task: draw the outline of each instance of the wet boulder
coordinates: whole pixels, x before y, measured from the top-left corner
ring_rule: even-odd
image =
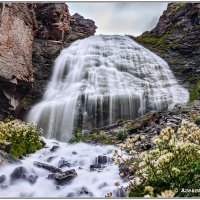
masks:
[[[20,167],[15,168],[13,172],[12,172],[10,176],[11,179],[11,183],[13,183],[18,180],[20,179],[25,180],[32,184],[33,184],[37,181],[38,177],[36,174],[29,174],[26,168],[22,166],[18,166]]]
[[[95,164],[101,164],[99,165],[104,164],[102,165],[107,164],[112,162],[112,159],[111,158],[104,155],[99,155],[95,160]]]
[[[76,177],[77,175],[76,171],[73,169],[69,170],[68,170],[64,172],[59,173],[49,174],[48,179],[52,179],[55,180],[56,184],[60,185],[64,185],[68,183]]]
[[[102,166],[99,164],[93,164],[91,165],[90,166],[90,171],[94,171],[102,169]]]
[[[21,166],[20,166],[16,168],[15,168],[13,172],[12,172],[10,176],[11,180],[11,181],[15,181],[19,179],[25,179],[26,178],[27,170],[25,167]]]
[[[54,145],[50,150],[51,152],[55,152],[59,147],[60,146]]]
[[[0,184],[4,182],[6,180],[6,176],[5,175],[1,175],[0,178]]]

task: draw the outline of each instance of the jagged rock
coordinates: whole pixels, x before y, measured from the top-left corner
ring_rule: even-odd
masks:
[[[34,165],[40,168],[42,168],[47,170],[53,173],[62,173],[62,170],[58,168],[51,165],[45,164],[46,163],[36,162],[35,160]]]
[[[61,185],[63,185],[69,182],[74,179],[77,175],[76,171],[73,169],[69,170],[66,170],[68,171],[58,173],[50,174],[48,175],[48,179],[52,179],[56,181],[56,184]]]
[[[152,111],[150,112],[149,112],[145,114],[140,117],[135,119],[135,120],[130,121],[131,124],[129,129],[128,130],[128,134],[130,135],[138,132],[141,128],[146,126],[155,119],[157,118],[157,113],[156,111]]]
[[[199,27],[200,23],[200,3],[185,3],[179,2],[177,3],[169,3],[167,9],[163,13],[160,18],[156,26],[153,30],[144,33],[140,36],[135,38],[137,41],[148,48],[153,51],[165,60],[166,60],[177,79],[188,88],[192,89],[196,85],[198,80],[200,79],[200,75],[195,72],[200,70],[200,61],[199,57],[200,51],[199,47],[200,45],[200,31]],[[198,99],[199,93],[196,98]]]
[[[39,3],[35,5],[35,20],[37,24],[37,28],[33,43],[33,74],[35,81],[32,88],[27,96],[31,99],[31,105],[38,101],[43,95],[47,84],[52,74],[52,68],[55,58],[59,55],[61,50],[65,47],[69,46],[72,42],[78,39],[82,39],[92,35],[94,35],[96,28],[95,23],[91,20],[84,18],[78,14],[71,16],[69,12],[67,4],[63,3]]]

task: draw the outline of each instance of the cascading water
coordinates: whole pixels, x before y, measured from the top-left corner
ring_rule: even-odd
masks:
[[[69,47],[63,50],[58,58],[56,59],[52,78],[41,102],[33,107],[28,116],[28,121],[34,121],[38,126],[43,128],[47,137],[65,141],[69,140],[72,136],[73,127],[81,126],[85,129],[103,126],[113,123],[118,119],[132,119],[150,110],[165,110],[172,107],[177,103],[184,103],[188,101],[188,92],[178,84],[169,67],[165,61],[135,42],[127,36],[111,36],[102,35],[98,36],[93,36],[83,40],[76,41]]]

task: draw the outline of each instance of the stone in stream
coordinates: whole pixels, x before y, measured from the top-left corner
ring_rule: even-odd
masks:
[[[77,193],[78,197],[79,196],[85,195],[84,196],[86,195],[90,197],[94,196],[93,195],[93,193],[89,191],[86,187],[82,187]]]
[[[25,167],[21,166],[20,166],[16,168],[15,168],[13,172],[12,172],[10,176],[12,182],[13,181],[14,181],[18,179],[25,179],[27,171]]]
[[[94,165],[90,165],[90,171],[93,171],[102,169],[102,166],[99,164],[92,164]]]
[[[52,156],[48,157],[46,161],[49,162],[51,162],[54,158],[55,160],[56,156]]]
[[[48,179],[52,179],[56,181],[56,184],[60,185],[64,185],[68,183],[76,177],[77,175],[76,171],[73,169],[69,170],[68,170],[64,172],[51,174],[48,175]]]
[[[28,177],[26,178],[29,182],[29,183],[33,184],[36,183],[36,182],[38,178],[38,176],[36,175],[28,175]]]
[[[0,184],[4,182],[6,180],[6,176],[5,175],[1,175],[0,178]]]
[[[102,165],[109,163],[113,162],[112,161],[111,158],[104,155],[99,155],[95,160],[95,164],[99,164],[101,165],[104,164]]]
[[[59,168],[66,167],[64,166],[70,167],[71,165],[71,164],[62,158],[63,159],[59,160],[58,165]]]
[[[35,161],[34,164],[36,166],[40,168],[46,169],[47,170],[53,173],[62,173],[62,170],[58,168],[51,165],[48,165],[48,164]]]
[[[81,189],[76,192],[72,192],[68,193],[66,197],[76,197],[74,198],[79,197],[83,197],[81,196],[86,197],[93,197],[93,193],[89,191],[86,187],[81,187],[83,188],[79,188]]]
[[[59,146],[54,145],[50,150],[51,152],[55,152],[59,147]]]
[[[33,174],[28,174],[27,169],[25,167],[21,166],[20,166],[16,168],[15,168],[13,172],[12,172],[10,176],[11,180],[11,183],[13,183],[17,180],[22,179],[27,181],[32,184],[33,184],[37,181],[38,177],[37,175]]]

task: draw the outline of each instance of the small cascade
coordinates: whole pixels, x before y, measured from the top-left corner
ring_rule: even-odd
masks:
[[[41,102],[33,107],[28,116],[28,121],[34,121],[39,127],[43,128],[47,138],[53,138],[63,141],[67,141],[71,138],[74,127],[80,127],[84,129],[89,129],[103,126],[114,123],[118,119],[133,119],[151,110],[166,110],[173,107],[176,103],[184,103],[188,101],[188,92],[178,84],[168,65],[164,60],[135,42],[127,36],[121,36],[102,35],[98,36],[94,36],[74,42],[70,47],[64,49],[56,60],[54,67],[53,75],[47,89]]]

